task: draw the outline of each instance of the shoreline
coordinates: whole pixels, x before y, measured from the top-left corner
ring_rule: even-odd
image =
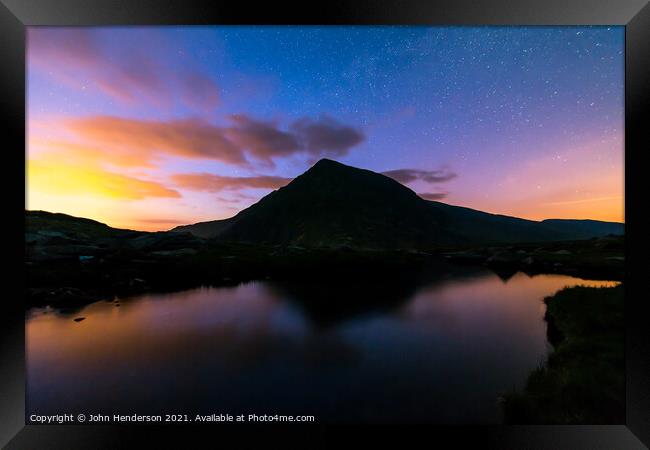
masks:
[[[563,289],[544,299],[547,309],[544,317],[547,324],[547,337],[553,348],[544,363],[531,372],[523,389],[505,394],[503,402],[504,423],[509,424],[625,424],[625,377],[623,299],[624,285],[620,284],[613,287],[595,287],[577,286]]]
[[[490,270],[505,281],[518,272],[531,276],[545,274],[565,275],[590,280],[623,281],[624,261],[610,254],[619,251],[596,253],[575,248],[593,245],[591,241],[576,243],[557,243],[550,247],[530,244],[519,246],[486,247],[451,251],[439,250],[430,252],[390,251],[317,250],[293,248],[271,248],[230,244],[212,244],[202,248],[194,254],[181,254],[163,256],[146,253],[102,257],[90,260],[27,261],[26,307],[47,305],[58,306],[78,306],[96,301],[151,292],[171,292],[203,285],[216,287],[231,286],[252,280],[312,280],[326,282],[332,279],[393,279],[418,277],[428,271],[428,276],[444,275],[445,265],[467,271]]]

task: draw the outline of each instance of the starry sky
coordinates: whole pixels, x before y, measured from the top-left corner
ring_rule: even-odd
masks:
[[[185,27],[29,28],[27,40],[27,132],[26,207],[92,218],[116,227],[144,230],[167,230],[177,225],[230,217],[309,168],[322,157],[387,174],[427,199],[536,220],[548,218],[587,218],[623,222],[624,146],[624,27],[533,27],[313,26],[235,27]]]

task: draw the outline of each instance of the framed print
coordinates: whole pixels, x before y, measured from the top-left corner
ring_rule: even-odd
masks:
[[[57,1],[2,1],[2,91],[8,173],[24,167],[24,198],[7,182],[8,264],[17,272],[7,280],[7,324],[3,341],[2,442],[9,449],[38,448],[195,447],[216,439],[276,441],[305,448],[335,445],[341,432],[351,433],[350,443],[413,445],[427,436],[452,445],[498,448],[648,448],[648,343],[641,284],[645,271],[642,156],[647,145],[649,6],[643,2],[487,2],[329,2],[309,11],[276,3],[259,6],[199,2]]]

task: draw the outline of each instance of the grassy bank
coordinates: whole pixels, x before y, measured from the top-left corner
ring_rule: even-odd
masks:
[[[623,285],[615,287],[603,288],[580,287],[566,288],[545,299],[547,310],[545,318],[548,323],[548,337],[554,348],[546,363],[531,373],[523,392],[511,392],[504,397],[504,418],[506,423],[545,424],[616,424],[625,422],[625,402]]]

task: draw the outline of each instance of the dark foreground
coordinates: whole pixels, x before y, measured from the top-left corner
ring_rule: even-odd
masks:
[[[555,348],[545,364],[532,372],[523,391],[508,394],[503,405],[506,423],[532,424],[625,424],[625,383],[623,285],[614,287],[579,287],[566,288],[545,299],[547,310],[545,317],[548,324],[548,338]]]
[[[530,275],[548,273],[576,276],[585,279],[622,280],[624,265],[624,239],[621,235],[589,239],[590,240],[465,247],[431,247],[419,249],[357,249],[345,246],[310,248],[298,246],[276,246],[203,239],[187,233],[173,232],[152,233],[115,229],[91,220],[41,212],[30,212],[27,216],[26,245],[27,305],[77,306],[104,299],[155,291],[173,291],[202,285],[227,286],[253,280],[302,280],[306,279],[331,280],[337,278],[370,278],[399,279],[411,277],[441,260],[472,267],[481,266],[491,269],[505,280],[520,271]]]
[[[368,369],[370,374],[382,373],[389,364],[399,368],[407,399],[422,399],[440,370],[439,359],[431,358],[431,348],[449,349],[451,344],[461,346],[451,354],[454,361],[478,362],[476,367],[458,367],[449,362],[450,373],[436,382],[443,388],[456,379],[459,393],[471,386],[476,390],[481,380],[458,376],[454,369],[487,377],[486,363],[481,355],[493,355],[495,381],[479,404],[496,406],[496,397],[526,379],[526,374],[545,351],[544,328],[533,344],[523,344],[537,321],[538,300],[567,285],[554,285],[553,276],[569,276],[584,280],[622,280],[624,271],[624,237],[606,236],[586,240],[455,247],[433,247],[418,249],[359,249],[343,246],[313,248],[251,244],[199,238],[188,233],[171,232],[151,233],[114,229],[87,219],[36,212],[27,215],[26,252],[27,287],[26,306],[52,306],[61,314],[74,314],[62,321],[65,332],[76,333],[94,324],[119,327],[118,331],[91,332],[89,336],[120,336],[126,323],[121,319],[111,325],[107,318],[118,319],[114,312],[127,313],[137,303],[123,299],[206,286],[218,287],[220,299],[231,290],[244,296],[232,305],[266,297],[258,292],[248,292],[242,283],[260,279],[271,305],[287,301],[293,306],[279,312],[279,317],[304,317],[293,325],[330,329],[357,316],[392,314],[414,305],[417,319],[406,328],[391,330],[405,338],[382,343],[387,331],[382,322],[358,322],[357,327],[372,334],[360,340],[382,347],[367,354],[392,356],[385,345],[395,345],[395,358]],[[623,288],[568,288],[547,299],[548,340],[556,347],[546,363],[531,374],[523,391],[507,394],[502,408],[507,423],[607,424],[624,423]],[[486,272],[498,275],[490,281],[496,295],[489,297],[484,286],[468,289],[479,297],[452,321],[469,294],[462,292],[446,312],[437,293],[424,303],[433,309],[422,311],[418,295],[456,280],[461,286],[472,287],[469,281]],[[494,422],[496,412],[469,414],[458,410],[451,416],[433,417],[465,406],[456,396],[445,401],[432,397],[427,419],[437,423]],[[208,367],[196,376],[207,377],[205,387],[214,385],[214,346],[209,346],[191,365],[202,360]],[[459,334],[440,347],[440,336],[419,336],[425,329],[434,332],[450,320],[458,326]],[[197,317],[188,317],[187,333],[196,333],[195,323],[206,320],[206,311],[214,307],[213,300],[198,300]],[[134,333],[125,348],[142,339],[140,325],[161,312],[144,310],[129,332]],[[416,366],[420,372],[423,360],[435,364],[414,390],[408,390]],[[175,358],[162,361],[155,374],[186,372]],[[366,398],[379,399],[387,384],[395,386],[395,379],[378,379]],[[181,292],[178,309],[169,313],[172,318],[193,314]],[[31,373],[48,374],[56,367],[63,371],[84,366],[62,366],[59,360]],[[97,374],[88,374],[89,391],[65,397],[83,398],[96,390]],[[404,367],[403,354],[415,345],[422,353],[413,353],[413,367]],[[493,298],[492,306],[503,300],[513,300],[500,311],[483,308],[488,297]],[[525,277],[544,273],[522,292],[515,288]],[[414,411],[380,413],[383,422],[395,413],[408,423]],[[527,303],[530,308],[527,321],[512,313]],[[305,370],[301,365],[287,380],[287,393],[296,382],[292,380]],[[246,323],[251,317],[250,310],[237,311],[237,322]],[[119,370],[107,378],[106,393],[115,381],[125,373]],[[37,389],[51,387],[52,377],[31,383]],[[43,343],[43,354],[58,357],[62,347],[50,349]],[[490,340],[479,330],[499,323]],[[113,362],[103,361],[101,367],[125,362],[122,350]],[[79,355],[104,354],[90,347],[78,351]],[[43,342],[59,342],[63,334],[44,336]],[[369,374],[360,372],[359,386],[368,384]],[[518,368],[497,366],[508,361],[520,361]],[[482,350],[473,356],[465,354],[465,346]],[[157,349],[173,344],[153,341],[150,348]],[[296,348],[303,348],[305,336],[296,337]],[[506,348],[511,341],[522,345],[518,351]],[[250,348],[254,355],[262,345],[254,341]],[[340,362],[338,349],[327,357]],[[320,344],[321,336],[313,342],[329,347],[329,337]],[[49,317],[51,309],[47,308],[37,317]],[[222,312],[214,310],[215,320],[223,320]],[[350,421],[370,412],[353,413]],[[33,392],[32,401],[47,397]],[[476,404],[477,396],[473,395],[466,405]],[[443,299],[450,295],[444,289],[438,292]],[[236,346],[233,355],[249,347]],[[304,355],[319,355],[321,347]],[[331,387],[331,380],[325,375],[323,384]],[[284,356],[287,342],[278,346]],[[394,405],[397,399],[386,399],[386,405]],[[268,374],[270,369],[264,366],[259,373]],[[449,411],[438,411],[444,402]],[[469,324],[457,317],[471,317]],[[214,392],[223,402],[223,392]],[[180,397],[178,405],[191,397]],[[155,301],[156,309],[166,303]],[[151,402],[160,396],[152,392]],[[204,335],[196,342],[205,344]],[[501,331],[512,328],[510,335]]]

